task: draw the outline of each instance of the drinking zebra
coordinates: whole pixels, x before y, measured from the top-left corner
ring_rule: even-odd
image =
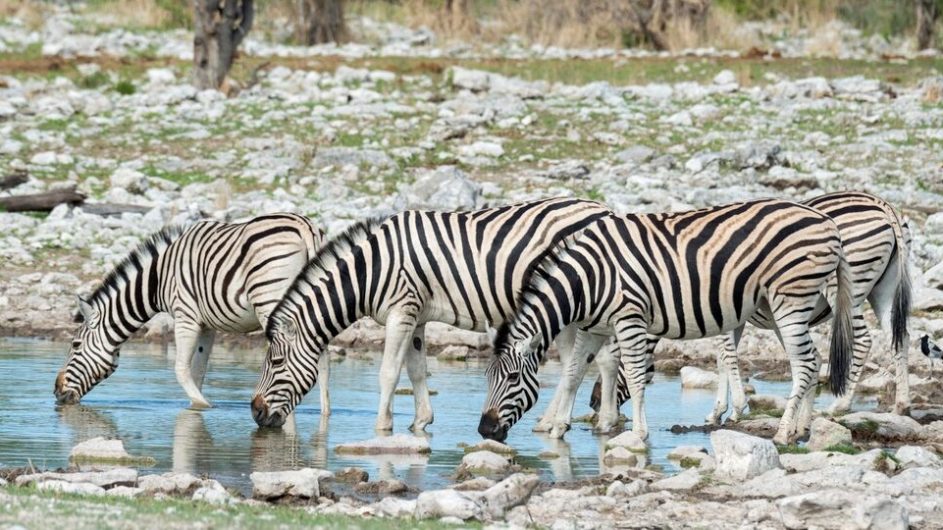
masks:
[[[405,211],[383,220],[370,220],[352,226],[345,234],[330,241],[307,266],[272,313],[266,330],[269,351],[252,405],[253,418],[262,426],[279,426],[318,379],[317,361],[330,340],[361,317],[369,316],[386,327],[386,339],[379,377],[381,390],[376,430],[391,430],[393,393],[404,363],[413,382],[416,413],[412,428],[419,431],[434,420],[425,380],[425,323],[432,321],[444,322],[464,329],[482,331],[510,317],[527,271],[560,241],[610,213],[607,208],[595,202],[575,199],[548,199],[469,212]],[[577,336],[573,348],[589,347],[578,354],[585,358],[593,345],[581,345]]]
[[[853,344],[853,319],[855,315],[849,266],[842,255],[840,234],[834,221],[815,209],[786,201],[768,199],[733,204],[687,212],[605,217],[565,241],[534,270],[524,290],[515,313],[500,329],[495,344],[495,356],[487,371],[489,389],[478,430],[483,437],[503,440],[511,426],[535,403],[539,389],[536,376],[540,362],[551,340],[563,329],[574,324],[601,342],[612,335],[628,374],[628,384],[633,403],[633,430],[644,438],[648,436],[643,400],[649,335],[679,339],[701,338],[726,333],[742,326],[760,308],[768,308],[780,332],[793,368],[793,390],[774,440],[784,443],[810,424],[814,392],[809,391],[818,374],[820,360],[809,335],[809,326],[829,316],[829,306],[821,297],[831,275],[837,273],[837,289],[827,297],[835,309],[836,318],[830,351],[830,386],[837,395],[844,392]]]
[[[838,192],[817,197],[804,203],[831,217],[838,224],[844,255],[850,266],[855,304],[860,307],[867,299],[881,324],[890,326],[896,362],[896,389],[895,414],[906,414],[910,405],[907,362],[909,345],[907,325],[910,305],[910,283],[908,261],[910,234],[907,226],[887,202],[870,194],[859,192]],[[717,424],[728,408],[728,384],[733,404],[730,421],[738,421],[746,406],[746,398],[739,371],[737,348],[743,329],[739,327],[726,336],[724,351],[718,353],[719,380],[715,405],[706,421]],[[832,406],[831,413],[848,411],[862,369],[870,353],[872,339],[862,314],[856,314],[854,321],[854,355],[848,382],[848,389]],[[761,308],[748,322],[762,329],[775,329],[775,323],[768,312]],[[621,370],[618,375],[616,409],[630,398],[625,375]],[[599,411],[601,396],[601,382],[597,380],[590,405]]]
[[[324,234],[305,217],[287,212],[257,217],[239,225],[204,220],[189,227],[169,226],[147,238],[111,271],[89,298],[79,298],[79,320],[82,324],[74,334],[67,362],[56,378],[54,393],[59,403],[76,403],[91,389],[114,372],[117,367],[120,346],[158,312],[169,312],[173,318],[176,349],[175,374],[194,407],[210,407],[201,390],[216,331],[249,332],[260,328],[294,278],[321,245]],[[330,414],[327,384],[321,386],[322,414]]]

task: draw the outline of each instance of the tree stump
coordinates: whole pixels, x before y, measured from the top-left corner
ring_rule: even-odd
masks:
[[[935,26],[940,13],[940,9],[937,0],[916,0],[916,9],[917,29],[916,33],[917,47],[920,51],[934,46]]]
[[[296,30],[298,40],[306,45],[334,42],[339,43],[348,39],[348,31],[346,25],[342,0],[298,0],[299,24]]]

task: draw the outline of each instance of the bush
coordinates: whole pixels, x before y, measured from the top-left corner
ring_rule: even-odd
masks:
[[[133,95],[136,91],[136,87],[131,81],[127,80],[121,80],[114,87],[116,92],[123,95]]]

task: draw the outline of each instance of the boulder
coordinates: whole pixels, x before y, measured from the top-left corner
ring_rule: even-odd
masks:
[[[707,450],[703,446],[683,445],[672,449],[667,455],[668,460],[681,460],[687,458],[697,459],[699,461],[705,457],[709,456]]]
[[[209,480],[205,481],[204,485],[196,490],[192,496],[192,500],[206,502],[212,504],[228,504],[233,503],[235,499],[228,492],[217,480]]]
[[[153,474],[141,477],[138,486],[146,493],[185,494],[203,485],[203,481],[195,476],[188,473],[167,473],[160,475]]]
[[[354,489],[357,493],[377,495],[383,496],[388,495],[393,495],[407,492],[409,488],[404,482],[394,479],[388,480],[381,480],[374,482],[362,482],[355,485]]]
[[[134,498],[144,493],[144,489],[137,487],[121,486],[117,486],[106,490],[106,494],[110,496],[129,498]]]
[[[105,471],[64,473],[49,472],[18,476],[15,482],[19,486],[50,481],[60,481],[74,483],[89,483],[106,489],[117,486],[136,486],[138,479],[138,471],[128,468],[117,468]]]
[[[485,450],[470,452],[463,457],[461,467],[473,473],[494,473],[506,471],[510,466],[510,462],[506,457],[490,451]]]
[[[482,188],[480,184],[469,177],[466,172],[455,166],[441,166],[432,171],[428,171],[419,175],[413,184],[402,189],[395,206],[405,208],[421,208],[451,210],[471,210],[480,207],[482,203]]]
[[[610,497],[633,497],[645,492],[648,486],[644,480],[635,480],[628,484],[625,484],[617,479],[611,483],[607,488],[606,495]]]
[[[923,427],[915,420],[907,416],[903,416],[890,413],[862,412],[856,412],[839,418],[840,423],[848,427],[854,432],[858,432],[898,440],[916,439],[920,437]]]
[[[822,417],[816,417],[811,424],[810,438],[806,448],[812,451],[820,451],[833,446],[845,444],[850,444],[852,441],[852,434],[850,430],[842,425]]]
[[[943,467],[943,460],[935,453],[923,447],[915,446],[903,446],[898,449],[895,456],[902,468],[906,469],[916,467],[929,467],[936,468]]]
[[[446,78],[450,80],[452,86],[459,89],[469,90],[473,92],[480,92],[487,91],[490,86],[490,79],[492,74],[484,71],[468,69],[456,66],[451,66],[446,73]]]
[[[717,386],[718,377],[716,373],[707,371],[693,366],[686,366],[681,368],[680,372],[682,388],[713,388]]]
[[[465,447],[464,450],[467,453],[478,451],[489,451],[493,453],[508,455],[513,455],[517,452],[513,448],[503,443],[493,440],[487,439],[479,442],[474,445]]]
[[[253,497],[263,499],[274,499],[286,496],[306,498],[316,498],[320,496],[320,481],[334,476],[331,472],[318,469],[307,468],[299,470],[267,472],[254,472],[250,476],[253,486]]]
[[[943,290],[943,261],[927,270],[924,274],[924,280],[929,287],[940,290]],[[933,214],[940,217],[940,229],[937,233],[943,234],[943,213]]]
[[[526,503],[540,481],[538,476],[534,474],[517,473],[508,477],[481,493],[479,501],[483,508],[485,516],[495,519],[503,518],[506,512],[515,507]]]
[[[656,481],[650,485],[650,489],[657,491],[662,490],[666,490],[687,491],[699,485],[701,481],[701,473],[696,469],[687,469],[679,474]]]
[[[730,430],[719,430],[711,433],[710,438],[716,462],[715,477],[731,480],[744,480],[758,476],[772,469],[781,467],[777,449],[771,440],[766,439]]]
[[[452,489],[426,491],[421,493],[416,500],[416,505],[414,514],[417,519],[423,519],[449,517],[456,517],[461,520],[476,519],[482,519],[483,510],[480,504],[465,494]]]
[[[369,479],[369,475],[367,471],[357,467],[347,467],[334,473],[334,480],[338,482],[355,484],[368,481]]]
[[[785,527],[791,529],[803,529],[812,527],[829,528],[852,528],[880,530],[906,530],[909,526],[908,512],[900,504],[885,496],[877,497],[866,496],[862,498],[862,494],[838,489],[827,489],[810,493],[783,498],[776,502]]]
[[[124,189],[133,194],[143,194],[149,188],[148,177],[142,173],[131,168],[121,167],[116,170],[110,177],[111,187]]]
[[[452,486],[452,489],[455,489],[459,491],[483,491],[495,485],[496,481],[487,477],[480,476],[472,479],[461,482]]]
[[[778,410],[784,410],[787,402],[786,399],[775,395],[756,394],[748,397],[748,404],[751,411]]]
[[[100,486],[86,482],[72,482],[60,480],[49,480],[37,483],[37,489],[43,491],[48,490],[63,493],[83,495],[104,495],[107,491]]]
[[[337,445],[334,451],[340,454],[429,454],[431,450],[428,439],[404,434],[396,434],[389,436],[383,436],[364,441]]]
[[[604,455],[604,462],[609,465],[618,464],[633,466],[638,463],[638,455],[625,448],[620,446],[607,449]]]
[[[647,452],[648,448],[644,440],[632,431],[626,431],[607,441],[605,447],[608,449],[619,447],[625,448],[629,451],[637,453],[643,453]]]
[[[413,499],[402,499],[395,497],[385,497],[371,506],[376,514],[383,517],[402,518],[411,517],[416,513],[417,501]]]
[[[151,465],[157,462],[151,457],[136,457],[127,453],[120,439],[108,439],[101,437],[97,437],[82,442],[73,447],[70,453],[70,460],[77,462],[90,462],[113,463]]]

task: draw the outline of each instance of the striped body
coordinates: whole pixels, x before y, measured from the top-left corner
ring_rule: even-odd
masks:
[[[168,227],[148,238],[115,268],[88,300],[80,300],[80,311],[84,321],[75,334],[67,363],[57,378],[55,393],[61,402],[75,402],[116,369],[120,346],[157,313],[168,312],[173,317],[177,352],[176,365],[177,378],[195,405],[209,406],[200,390],[215,331],[246,332],[261,328],[294,278],[320,246],[323,236],[305,217],[286,213],[266,215],[237,225],[204,220],[187,228]]]
[[[871,350],[871,338],[860,308],[868,300],[879,321],[891,325],[895,343],[905,347],[896,349],[897,381],[897,408],[899,413],[909,408],[909,393],[907,389],[907,333],[906,324],[907,308],[903,310],[903,326],[893,326],[892,310],[897,307],[894,298],[899,291],[909,291],[909,279],[907,275],[908,231],[892,207],[880,198],[862,192],[840,192],[821,196],[802,203],[816,209],[832,218],[838,226],[844,255],[849,264],[853,288],[854,303],[859,309],[854,321],[855,348],[853,361],[849,376],[849,390],[835,402],[832,412],[842,412],[848,410],[861,370]],[[746,406],[746,399],[740,376],[736,349],[743,329],[736,329],[725,340],[725,348],[718,356],[718,368],[720,375],[716,405],[707,419],[710,423],[717,423],[726,411],[728,384],[731,390],[734,409],[731,419],[736,422]],[[768,308],[761,307],[748,321],[761,329],[776,330],[775,320]],[[620,407],[629,397],[625,371],[620,369],[617,402]],[[823,315],[814,315],[813,324],[823,322]],[[597,383],[593,396],[599,395],[601,383]],[[592,405],[597,409],[599,396]]]
[[[254,415],[259,425],[278,425],[317,381],[316,362],[330,340],[358,319],[367,315],[386,326],[386,342],[380,374],[381,392],[376,428],[384,431],[392,427],[392,394],[404,363],[413,382],[417,411],[414,427],[420,429],[433,420],[425,380],[424,324],[431,321],[444,322],[464,329],[482,331],[502,322],[514,312],[516,297],[529,270],[557,243],[611,212],[596,202],[572,199],[549,199],[469,212],[405,211],[383,220],[370,221],[353,226],[345,234],[330,241],[302,273],[271,316],[267,332],[270,342],[269,353],[253,404]]]
[[[525,289],[518,311],[496,338],[496,357],[488,371],[489,395],[478,431],[485,437],[503,439],[508,430],[535,401],[538,389],[536,370],[549,342],[570,324],[602,338],[614,337],[622,361],[630,372],[629,385],[635,405],[634,430],[642,436],[648,434],[640,399],[646,375],[648,336],[687,339],[715,336],[741,327],[760,309],[769,308],[786,339],[791,359],[802,374],[792,396],[795,409],[818,371],[818,357],[808,337],[808,326],[817,316],[826,315],[829,306],[821,300],[829,276],[839,270],[840,286],[836,297],[841,320],[833,350],[833,388],[841,391],[850,354],[851,303],[850,290],[837,227],[831,219],[813,209],[787,201],[758,200],[688,212],[605,217],[570,240],[536,269]],[[785,415],[779,438],[792,436],[794,410]]]

